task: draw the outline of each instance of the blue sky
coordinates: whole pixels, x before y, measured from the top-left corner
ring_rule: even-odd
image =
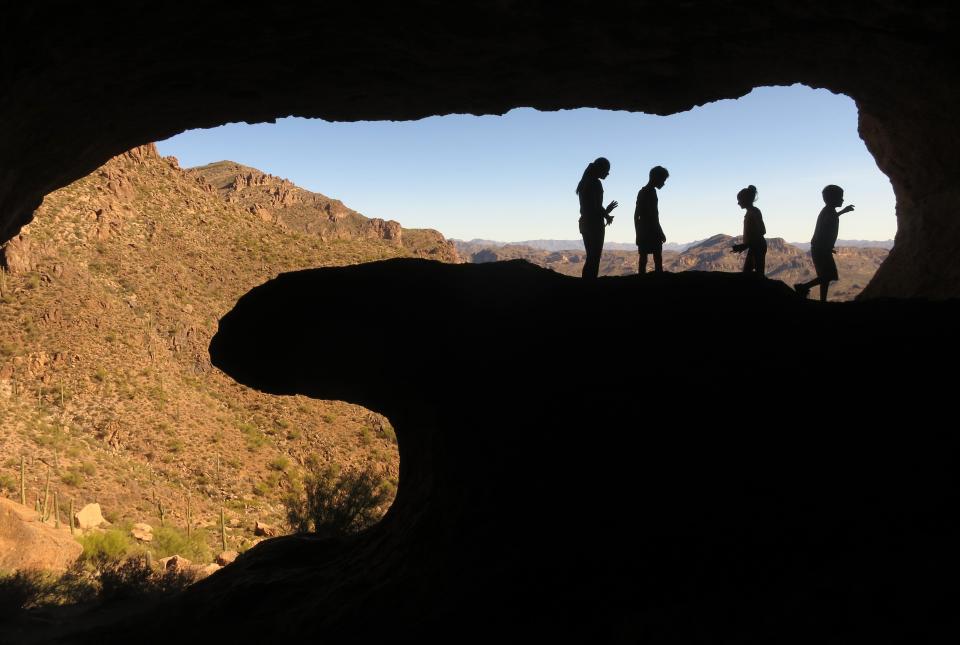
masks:
[[[367,216],[398,220],[406,227],[436,228],[449,237],[504,240],[578,239],[576,185],[586,164],[601,155],[611,160],[612,170],[604,184],[606,200],[620,201],[607,241],[633,242],[632,216],[636,195],[652,165],[665,165],[672,175],[660,195],[661,220],[669,242],[688,242],[718,233],[739,234],[744,212],[735,204],[738,189],[755,184],[769,237],[782,237],[790,241],[809,241],[822,203],[819,191],[828,183],[840,184],[856,211],[841,218],[840,239],[891,239],[896,232],[895,201],[889,181],[879,170],[857,134],[856,106],[848,97],[799,86],[759,88],[739,100],[724,100],[668,117],[591,109],[550,112],[521,108],[502,116],[449,115],[416,121],[333,123],[315,119],[285,118],[274,124],[230,124],[213,129],[189,131],[157,144],[162,155],[175,155],[184,168],[228,159],[286,178],[302,187],[338,199]]]

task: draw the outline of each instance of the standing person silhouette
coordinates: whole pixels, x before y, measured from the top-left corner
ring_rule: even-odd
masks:
[[[745,273],[755,272],[763,276],[765,272],[765,258],[767,250],[767,244],[764,237],[766,231],[761,211],[753,205],[757,198],[757,190],[755,186],[751,185],[738,192],[737,197],[738,206],[747,210],[744,217],[743,237],[742,243],[733,245],[733,251],[737,253],[747,250],[747,254],[742,271]]]
[[[799,283],[794,285],[795,290],[805,298],[813,286],[820,285],[820,302],[826,301],[830,281],[839,280],[836,264],[832,254],[836,252],[834,248],[838,235],[839,225],[839,216],[855,209],[851,204],[839,211],[836,209],[844,203],[844,192],[841,187],[834,185],[828,185],[823,189],[822,194],[825,205],[818,217],[810,250],[817,277],[805,283]]]
[[[592,281],[598,277],[599,269],[605,234],[605,227],[614,221],[610,213],[619,204],[614,200],[603,208],[603,188],[600,180],[608,176],[610,169],[610,162],[601,156],[587,166],[575,191],[579,195],[580,207],[579,227],[584,243],[586,258],[581,277]]]
[[[657,190],[663,187],[669,175],[668,171],[660,166],[655,166],[650,170],[648,183],[638,191],[634,220],[636,231],[636,241],[639,255],[638,272],[642,274],[646,272],[648,254],[653,254],[655,270],[658,273],[662,272],[662,245],[667,240],[659,221],[658,202]]]

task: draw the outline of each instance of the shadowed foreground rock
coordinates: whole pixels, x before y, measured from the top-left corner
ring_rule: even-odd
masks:
[[[958,303],[887,302],[826,305],[801,301],[781,283],[728,274],[693,273],[602,279],[593,286],[521,262],[448,266],[415,259],[395,261],[286,274],[248,293],[224,319],[210,349],[215,364],[243,383],[270,392],[350,400],[389,416],[400,440],[401,482],[395,504],[380,525],[345,542],[288,536],[264,542],[148,621],[187,621],[193,631],[237,642],[294,638],[312,642],[868,642],[928,635],[957,625],[956,609],[942,592],[958,577],[954,439],[939,432],[954,413],[953,383],[943,378],[956,366]],[[138,624],[90,635],[91,642],[122,642],[132,634],[156,643],[167,636],[143,632]],[[453,356],[473,356],[464,370],[452,370]],[[751,337],[744,321],[761,321]]]

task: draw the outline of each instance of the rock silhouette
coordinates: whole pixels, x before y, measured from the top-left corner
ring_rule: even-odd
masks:
[[[264,543],[148,620],[183,621],[226,639],[297,637],[327,642],[448,641],[452,632],[470,641],[553,642],[785,642],[894,640],[956,629],[959,618],[942,593],[958,572],[954,441],[923,421],[951,413],[950,384],[936,376],[957,362],[955,331],[960,303],[877,301],[827,305],[801,300],[783,282],[695,272],[599,279],[590,290],[579,281],[518,261],[477,265],[448,265],[409,259],[285,274],[247,293],[223,319],[211,345],[212,362],[242,383],[275,394],[335,398],[357,403],[390,417],[398,434],[401,463],[397,501],[380,524],[353,539],[278,538]],[[824,371],[793,344],[800,332],[812,344],[828,338],[837,352],[828,358],[831,405],[825,417],[795,406],[795,391],[815,388]],[[703,380],[706,369],[755,352],[789,365],[774,379],[757,379],[733,363],[730,378]],[[458,376],[450,375],[442,348],[468,346],[476,359]],[[608,340],[609,351],[600,357],[572,351],[584,334]],[[139,634],[139,623],[90,634],[90,642]],[[381,347],[352,341],[380,335],[389,328],[405,343]],[[652,310],[669,312],[669,326],[641,314]],[[764,326],[745,330],[742,321],[763,313]],[[638,379],[636,365],[656,365],[649,378]],[[634,343],[655,330],[658,343]]]

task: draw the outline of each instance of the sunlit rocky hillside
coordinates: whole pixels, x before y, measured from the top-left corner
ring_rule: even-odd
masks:
[[[34,221],[3,248],[4,271],[0,278],[0,486],[7,497],[19,499],[20,456],[26,456],[28,506],[45,491],[47,479],[65,503],[100,502],[109,521],[158,523],[161,505],[169,525],[184,526],[189,495],[194,527],[209,527],[211,541],[222,501],[226,509],[230,546],[241,549],[252,541],[254,523],[283,524],[282,496],[298,482],[305,460],[312,454],[324,463],[380,465],[387,486],[396,483],[398,460],[393,430],[384,418],[356,406],[297,397],[271,397],[239,386],[210,366],[207,347],[219,319],[244,293],[280,272],[414,255],[457,262],[456,249],[437,232],[402,229],[396,222],[365,218],[336,201],[298,188],[287,181],[228,161],[187,172],[148,145],[118,156],[88,176],[47,196]],[[339,343],[337,338],[317,338],[317,343]],[[386,338],[370,338],[371,343],[391,342]]]

